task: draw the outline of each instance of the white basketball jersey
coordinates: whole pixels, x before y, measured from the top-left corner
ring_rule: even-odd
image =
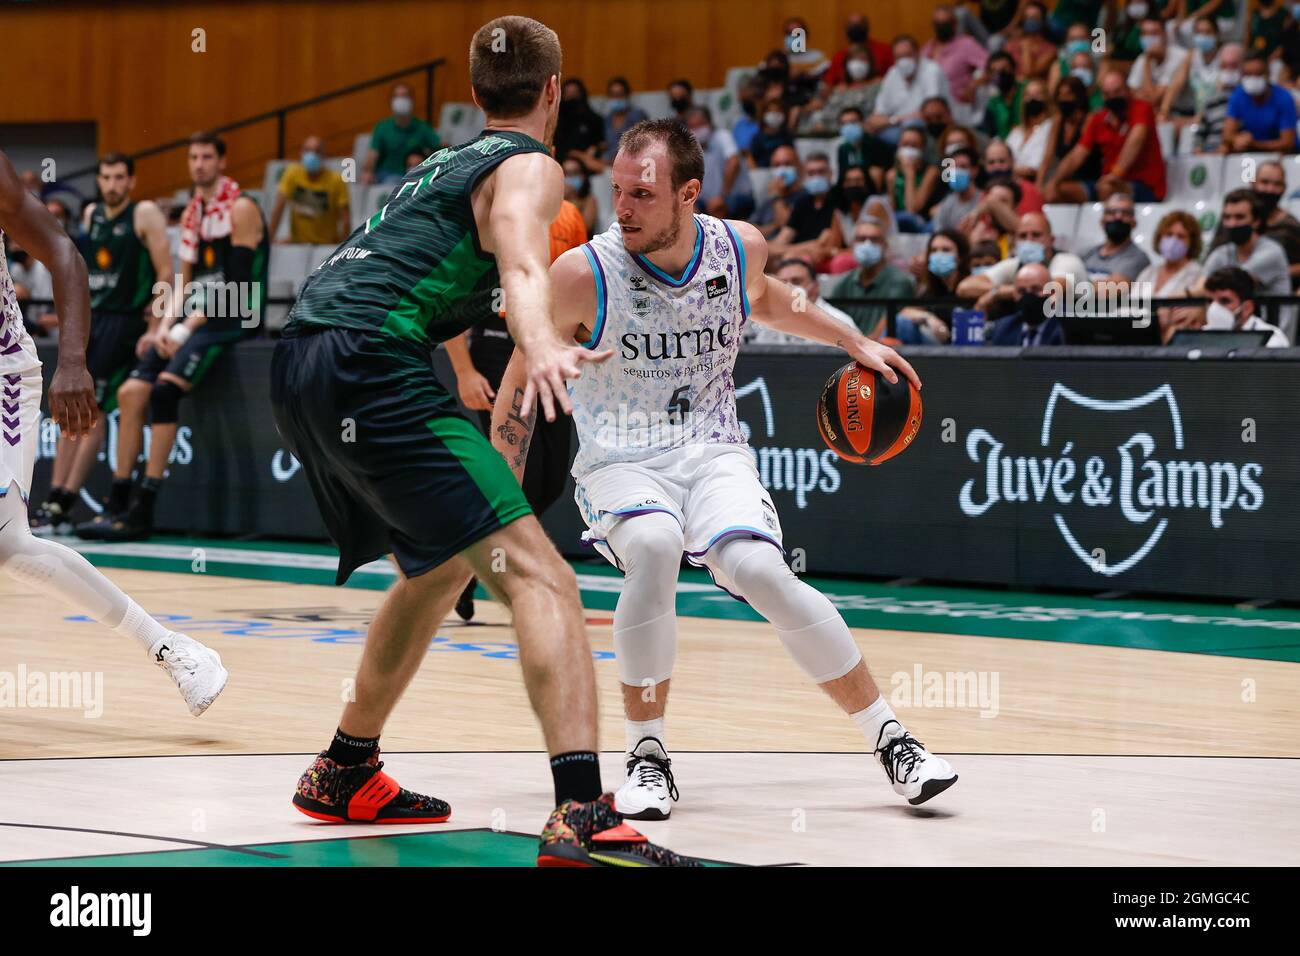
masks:
[[[0,232],[0,373],[15,373],[41,366],[35,346],[25,328],[14,285],[7,266],[7,261],[3,249],[3,232]]]
[[[584,365],[582,377],[569,386],[580,445],[571,473],[577,478],[608,463],[644,460],[672,449],[697,444],[745,444],[737,419],[733,371],[748,310],[743,249],[739,238],[725,221],[705,215],[692,217],[697,240],[692,257],[681,276],[669,276],[644,257],[625,250],[617,223],[582,246],[596,282],[597,308],[588,348],[614,351],[605,363]]]

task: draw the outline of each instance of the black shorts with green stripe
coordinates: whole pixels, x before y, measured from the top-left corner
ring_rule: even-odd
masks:
[[[96,401],[100,410],[107,414],[113,411],[117,406],[116,391],[137,363],[136,347],[140,337],[148,330],[142,311],[128,312],[116,312],[93,310],[86,354],[87,368],[94,383]]]
[[[341,553],[336,583],[343,584],[356,568],[391,552],[405,577],[415,577],[438,566],[517,518],[533,513],[505,460],[458,410],[453,399],[436,378],[428,350],[380,333],[291,324],[276,347],[272,362],[271,394],[276,425],[287,447],[303,467],[327,529]]]
[[[216,362],[230,347],[248,337],[249,332],[237,326],[230,328],[221,328],[204,324],[194,331],[186,342],[179,346],[170,358],[162,355],[153,346],[130,372],[130,378],[155,382],[163,371],[187,381],[191,388],[197,385]]]

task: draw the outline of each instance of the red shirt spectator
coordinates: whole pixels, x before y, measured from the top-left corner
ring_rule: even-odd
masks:
[[[821,78],[824,83],[832,87],[845,83],[845,65],[850,46],[861,45],[868,47],[872,64],[872,74],[874,78],[882,78],[894,62],[891,45],[869,37],[869,23],[862,14],[852,14],[846,20],[846,33],[849,43],[834,53],[828,67]]]
[[[1126,95],[1127,109],[1122,119],[1108,108],[1099,109],[1088,117],[1078,144],[1088,150],[1100,149],[1103,175],[1112,175],[1127,136],[1134,127],[1143,126],[1148,131],[1137,157],[1121,178],[1144,185],[1151,191],[1154,199],[1145,201],[1163,201],[1166,194],[1166,173],[1159,140],[1154,110],[1148,102]],[[1144,201],[1144,196],[1134,196],[1139,201]]]

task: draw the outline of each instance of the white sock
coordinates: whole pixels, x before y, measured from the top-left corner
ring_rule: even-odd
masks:
[[[645,721],[625,720],[625,729],[626,751],[630,755],[639,742],[646,737],[653,737],[659,740],[666,752],[665,727],[665,718],[661,717]]]
[[[152,653],[156,645],[172,633],[141,608],[136,602],[128,597],[128,605],[127,610],[120,624],[113,628],[117,632],[135,638],[147,652]]]
[[[898,720],[882,693],[875,702],[868,707],[849,716],[862,732],[866,738],[873,751],[879,746],[881,730],[887,722]]]

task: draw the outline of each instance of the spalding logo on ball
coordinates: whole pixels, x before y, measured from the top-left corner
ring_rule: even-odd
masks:
[[[878,465],[899,454],[910,445],[918,433],[922,418],[922,405],[919,393],[905,376],[898,374],[898,383],[891,385],[879,372],[851,362],[835,372],[826,383],[819,398],[817,410],[818,427],[823,440],[840,458],[850,462]]]

